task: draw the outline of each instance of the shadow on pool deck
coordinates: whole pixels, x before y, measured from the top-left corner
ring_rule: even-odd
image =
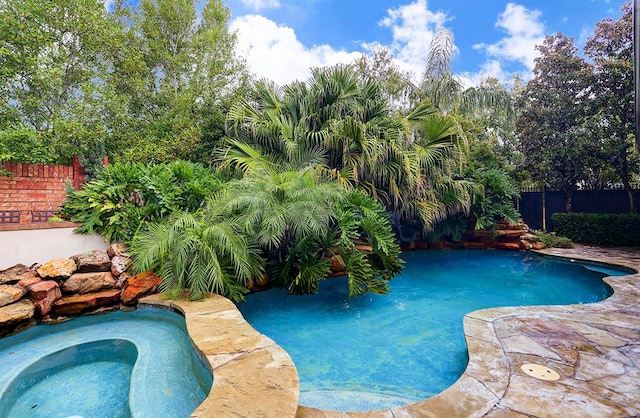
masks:
[[[156,296],[145,302],[171,305],[185,314],[190,335],[196,345],[209,358],[214,374],[214,383],[208,398],[193,415],[200,417],[231,416],[256,417],[394,417],[599,417],[626,417],[640,415],[640,273],[605,278],[614,290],[614,294],[604,301],[592,304],[555,306],[493,308],[472,312],[464,317],[464,329],[469,352],[469,363],[464,373],[456,383],[442,393],[423,401],[395,409],[357,413],[347,413],[319,410],[298,405],[299,383],[295,367],[287,354],[270,339],[260,334],[247,324],[232,303],[216,295],[202,302],[161,301]],[[571,249],[546,249],[539,252],[547,255],[619,265],[640,271],[640,249],[577,246]],[[538,364],[559,374],[557,381],[547,381],[528,376],[521,368],[524,364]]]

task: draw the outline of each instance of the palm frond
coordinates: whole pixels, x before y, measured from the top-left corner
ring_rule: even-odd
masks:
[[[227,147],[222,158],[223,161],[221,167],[225,167],[227,166],[239,169],[244,173],[253,170],[269,170],[275,167],[276,165],[271,159],[263,155],[263,153],[259,149],[252,145],[229,138],[226,140]]]

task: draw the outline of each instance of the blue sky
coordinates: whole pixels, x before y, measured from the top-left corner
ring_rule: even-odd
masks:
[[[492,76],[508,82],[516,72],[526,80],[530,75],[536,53],[534,46],[540,43],[546,34],[561,32],[574,38],[579,49],[593,32],[596,22],[608,17],[618,19],[622,0],[523,0],[510,2],[501,0],[279,0],[227,0],[232,16],[231,29],[237,31],[239,52],[247,61],[252,71],[260,77],[270,78],[281,84],[308,77],[310,67],[349,62],[379,45],[389,48],[393,53],[399,66],[419,76],[423,70],[430,40],[440,27],[446,27],[454,33],[456,50],[451,69],[468,85],[474,85],[487,76]]]

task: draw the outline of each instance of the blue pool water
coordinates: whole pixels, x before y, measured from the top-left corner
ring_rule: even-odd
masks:
[[[186,331],[184,318],[176,313],[157,309],[139,309],[133,312],[116,312],[104,315],[86,316],[56,325],[40,325],[13,336],[0,339],[0,417],[107,417],[112,418],[165,417],[188,417],[206,397],[212,384],[212,375],[196,353]]]
[[[261,332],[272,338],[290,354],[298,370],[301,383],[301,405],[343,411],[362,411],[400,406],[430,397],[446,389],[460,377],[466,367],[468,355],[463,333],[462,320],[465,314],[478,309],[506,306],[587,303],[599,301],[609,296],[612,291],[602,280],[603,276],[629,274],[612,268],[565,262],[519,252],[475,251],[434,251],[406,253],[402,256],[406,261],[405,271],[391,281],[389,295],[368,295],[349,299],[345,277],[323,281],[318,295],[287,297],[285,290],[275,289],[251,295],[238,306],[248,322]]]

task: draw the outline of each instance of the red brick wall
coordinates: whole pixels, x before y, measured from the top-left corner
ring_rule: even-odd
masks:
[[[75,157],[73,166],[46,165],[42,164],[5,163],[0,163],[0,168],[10,172],[13,176],[0,176],[0,217],[3,211],[20,211],[19,217],[20,223],[29,223],[35,220],[32,211],[57,210],[66,198],[64,190],[66,179],[70,180],[74,187],[79,187],[84,181],[84,171]],[[5,223],[10,222],[6,219],[7,213],[5,212]]]

